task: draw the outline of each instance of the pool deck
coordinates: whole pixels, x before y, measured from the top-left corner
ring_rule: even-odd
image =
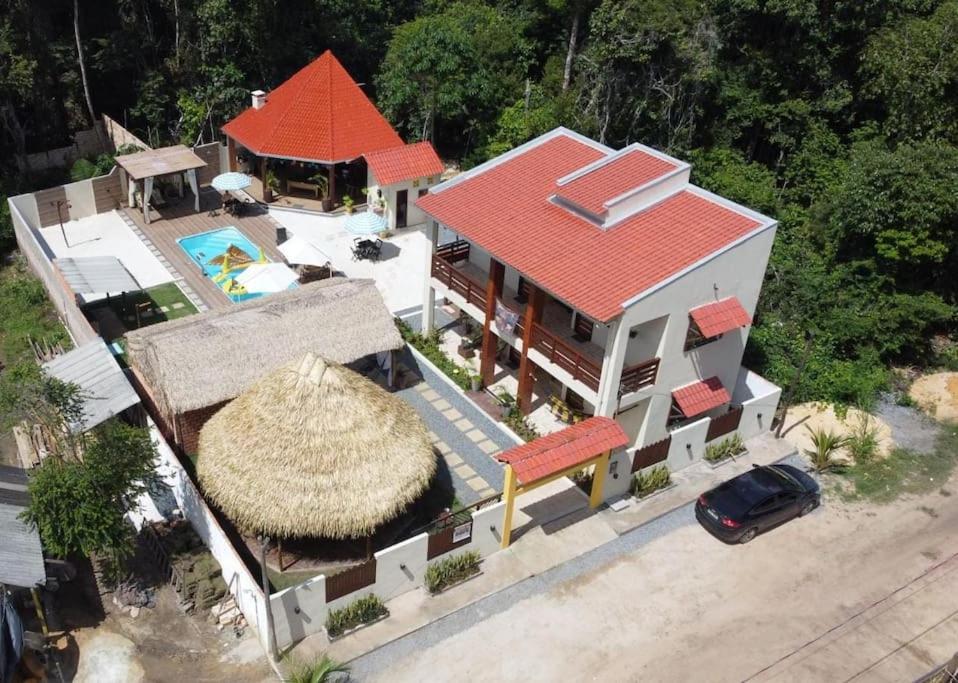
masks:
[[[234,305],[223,291],[209,279],[204,277],[196,264],[175,240],[180,238],[233,225],[262,250],[271,261],[283,262],[283,258],[276,248],[276,229],[280,225],[262,208],[254,214],[242,217],[237,217],[224,213],[220,207],[219,193],[207,188],[201,191],[201,212],[194,212],[192,196],[188,193],[184,199],[160,209],[152,209],[150,224],[146,223],[141,211],[127,208],[119,212],[150,249],[155,250],[165,258],[161,259],[177,280],[184,281],[189,287],[184,289],[190,298],[198,298],[208,309],[219,309]],[[211,216],[210,211],[215,208],[217,215]]]

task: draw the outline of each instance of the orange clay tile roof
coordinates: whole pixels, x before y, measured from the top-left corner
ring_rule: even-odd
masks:
[[[685,416],[690,418],[696,416],[730,401],[731,397],[717,376],[710,378],[681,387],[672,392],[673,399]]]
[[[605,323],[621,315],[625,302],[754,232],[764,224],[744,212],[732,208],[692,185],[604,230],[567,209],[548,200],[555,192],[557,180],[612,153],[609,149],[561,128],[527,145],[438,186],[416,202],[429,215],[518,271],[526,278],[591,318]]]
[[[269,93],[261,109],[249,108],[222,127],[224,132],[257,155],[330,163],[352,160],[368,152],[403,145],[403,141],[350,76],[331,52],[327,51]]]
[[[406,180],[436,175],[440,175],[444,169],[443,165],[430,142],[419,142],[363,154],[379,185],[389,185]]]
[[[496,456],[500,462],[511,464],[520,484],[528,484],[545,478],[596,457],[607,451],[627,445],[629,440],[622,428],[615,420],[605,417],[591,417],[572,426],[503,452]]]
[[[750,317],[736,297],[732,296],[718,301],[695,308],[690,311],[690,316],[704,337],[710,338],[731,330],[749,325],[751,321]]]
[[[677,164],[657,156],[638,148],[630,148],[615,156],[612,160],[582,174],[558,186],[557,193],[562,198],[572,202],[598,216],[606,212],[604,204],[631,190],[638,188],[678,168]]]

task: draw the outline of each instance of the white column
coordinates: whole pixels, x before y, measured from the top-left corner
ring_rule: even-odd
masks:
[[[200,199],[197,181],[196,170],[194,169],[187,170],[187,176],[191,189],[194,194],[195,211],[200,212]]]
[[[595,415],[613,417],[618,406],[618,393],[629,337],[629,328],[619,319],[611,324],[607,338],[601,378],[598,393],[598,402]]]
[[[127,177],[127,183],[126,187],[128,196],[128,206],[133,209],[136,209],[135,194],[137,181],[131,178]],[[121,179],[126,175],[125,171],[121,170]]]
[[[179,197],[182,198],[184,197],[184,181],[183,174],[179,174],[174,175],[174,181]]]
[[[426,333],[435,327],[435,291],[432,285],[431,278],[432,257],[436,250],[438,241],[439,227],[437,221],[430,221],[426,230],[426,234],[430,242],[430,247],[428,251],[425,274],[425,290],[422,311],[422,332]]]
[[[144,180],[144,189],[142,199],[142,207],[146,223],[150,223],[150,214],[149,203],[153,187],[154,177],[149,177]]]

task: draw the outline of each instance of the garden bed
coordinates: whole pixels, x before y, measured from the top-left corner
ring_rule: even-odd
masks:
[[[369,594],[358,599],[341,608],[329,610],[324,628],[331,643],[363,628],[382,620],[389,616],[389,612],[380,598],[374,594]]]
[[[463,553],[445,558],[431,564],[427,567],[424,579],[424,586],[429,594],[437,595],[480,574],[479,563],[481,558],[478,552],[468,551]]]

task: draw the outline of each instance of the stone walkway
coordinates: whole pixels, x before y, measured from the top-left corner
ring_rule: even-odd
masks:
[[[497,453],[516,445],[515,441],[509,436],[490,418],[466,399],[441,376],[406,349],[401,360],[402,365],[420,377],[421,381],[410,387],[398,391],[397,395],[414,407],[429,429],[434,446],[442,456],[449,470],[457,498],[462,505],[467,505],[500,492],[503,484],[502,466],[494,459]]]

